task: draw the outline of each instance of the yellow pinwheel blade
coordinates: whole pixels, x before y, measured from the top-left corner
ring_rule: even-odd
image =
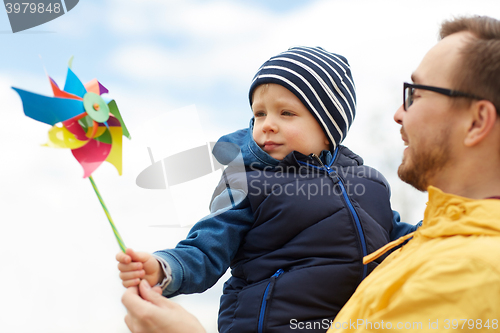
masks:
[[[65,127],[61,127],[53,126],[48,133],[48,142],[44,145],[54,148],[63,148],[76,149],[81,147],[85,145],[88,141],[81,141],[75,138],[75,135],[68,131]]]
[[[112,139],[112,145],[111,150],[106,160],[108,162],[114,165],[120,175],[122,175],[122,139],[123,131],[121,127],[109,127]]]

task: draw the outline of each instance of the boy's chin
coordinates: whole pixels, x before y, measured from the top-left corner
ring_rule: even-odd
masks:
[[[282,156],[282,154],[268,154],[272,157],[277,160],[283,160],[285,156]]]

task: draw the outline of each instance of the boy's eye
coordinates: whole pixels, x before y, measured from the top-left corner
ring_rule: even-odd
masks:
[[[260,112],[255,112],[254,115],[254,117],[262,117],[266,115],[265,112],[259,111]]]
[[[294,116],[294,113],[293,113],[289,111],[282,111],[282,115],[285,116]]]

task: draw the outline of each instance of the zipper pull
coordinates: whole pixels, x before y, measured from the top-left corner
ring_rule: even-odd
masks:
[[[278,277],[284,273],[284,271],[283,269],[279,269],[276,273],[271,276],[269,284],[269,288],[268,293],[266,297],[266,301],[267,301],[271,298],[274,287],[275,282]]]
[[[318,156],[314,153],[310,154],[309,156],[317,161],[322,167],[326,169],[326,167]]]
[[[329,167],[324,165],[324,164],[321,160],[316,154],[312,153],[310,156],[318,161],[319,165],[320,164],[329,174],[331,170]]]

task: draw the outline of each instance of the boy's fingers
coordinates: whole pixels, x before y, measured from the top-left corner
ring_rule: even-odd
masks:
[[[145,274],[144,270],[138,270],[140,271],[124,272],[123,272],[119,274],[120,278],[124,281],[129,280],[140,278],[142,278]]]
[[[131,255],[132,261],[137,262],[143,262],[143,263],[150,259],[152,257],[151,254],[150,254],[146,252],[132,252]]]
[[[126,264],[120,263],[118,264],[118,268],[121,272],[125,272],[141,270],[143,269],[143,264],[139,262],[140,263],[137,263],[133,262],[135,263]]]
[[[122,281],[122,285],[126,288],[134,287],[138,286],[141,280],[137,278],[137,279],[128,280]]]
[[[116,256],[116,260],[121,263],[127,264],[131,262],[132,260],[130,256],[123,253],[124,252],[118,252]]]

